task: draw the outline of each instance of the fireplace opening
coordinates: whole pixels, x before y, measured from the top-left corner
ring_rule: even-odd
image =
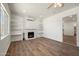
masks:
[[[34,32],[28,32],[28,38],[34,38]]]

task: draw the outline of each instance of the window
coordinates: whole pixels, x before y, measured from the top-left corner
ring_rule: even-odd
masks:
[[[0,15],[1,13],[0,17],[1,15],[0,19],[1,27],[0,25],[1,29],[1,33],[0,31],[1,37],[1,39],[5,38],[9,33],[9,16],[6,10],[3,5],[1,5],[1,8]]]

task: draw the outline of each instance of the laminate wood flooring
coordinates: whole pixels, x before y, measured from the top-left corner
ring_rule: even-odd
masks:
[[[6,56],[79,56],[79,48],[74,46],[63,43],[61,43],[57,41],[45,38],[35,38],[37,39],[26,40],[20,41],[12,42],[6,54]]]
[[[64,35],[63,41],[68,44],[75,46],[77,45],[76,42],[76,36],[70,36]]]

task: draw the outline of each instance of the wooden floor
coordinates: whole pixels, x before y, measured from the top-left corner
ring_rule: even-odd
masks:
[[[68,44],[75,46],[76,46],[76,36],[70,36],[64,35],[63,41]]]
[[[63,43],[58,42],[50,39],[42,38],[36,38],[38,39],[26,40],[22,41],[12,42],[7,52],[6,56],[79,56],[79,48],[73,46]]]

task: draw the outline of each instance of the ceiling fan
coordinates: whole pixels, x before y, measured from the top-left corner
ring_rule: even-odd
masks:
[[[47,7],[49,8],[54,7],[55,8],[59,8],[64,6],[64,4],[62,3],[52,3]]]

